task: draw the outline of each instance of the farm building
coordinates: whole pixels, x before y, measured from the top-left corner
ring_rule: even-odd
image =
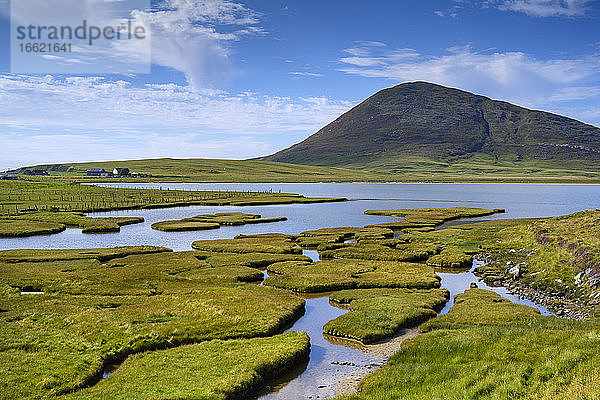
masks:
[[[90,168],[88,169],[87,170],[87,176],[103,176],[101,175],[108,173],[102,168]]]
[[[21,172],[25,175],[34,176],[45,176],[49,175],[47,171],[46,170],[38,169],[35,169],[31,170],[24,170]]]
[[[19,180],[20,178],[20,176],[19,175],[9,174],[2,174],[4,175],[0,175],[0,179],[3,180]]]
[[[113,175],[118,176],[127,176],[130,174],[130,170],[127,168],[114,168],[113,173]]]

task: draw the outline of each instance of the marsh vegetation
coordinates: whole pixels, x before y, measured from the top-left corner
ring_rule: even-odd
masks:
[[[400,352],[383,368],[366,378],[352,399],[401,398],[428,398],[432,387],[441,387],[447,398],[479,397],[486,398],[547,398],[593,394],[600,386],[586,376],[596,371],[597,360],[593,350],[598,326],[594,320],[579,322],[541,316],[538,310],[509,302],[495,293],[475,288],[457,297],[449,314],[436,317],[449,299],[449,292],[440,287],[439,266],[457,269],[471,265],[473,255],[487,254],[491,259],[479,272],[489,282],[515,278],[507,271],[520,259],[519,283],[553,291],[571,284],[577,289],[564,295],[584,299],[593,308],[599,212],[589,211],[558,218],[491,221],[447,227],[440,230],[403,228],[399,237],[388,226],[327,228],[291,234],[238,235],[235,239],[194,241],[192,250],[175,252],[165,247],[143,246],[95,249],[0,251],[0,316],[4,319],[0,331],[0,358],[3,364],[0,398],[60,396],[79,398],[190,398],[229,399],[246,397],[267,380],[307,359],[310,343],[305,333],[281,333],[303,314],[305,300],[294,293],[319,293],[344,312],[325,322],[319,332],[368,344],[395,336],[404,329],[420,326],[421,335],[404,343]],[[455,209],[393,210],[394,215],[427,229],[462,215],[470,216],[494,210]],[[218,214],[199,217],[225,223],[258,218],[253,214]],[[322,261],[313,261],[300,253],[305,249],[317,249]],[[98,381],[108,365],[123,363],[109,378]],[[263,281],[263,269],[270,274],[261,287],[253,283]]]

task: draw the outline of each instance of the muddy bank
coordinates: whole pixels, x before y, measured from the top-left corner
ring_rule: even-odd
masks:
[[[346,339],[336,339],[340,341],[340,344],[344,344],[350,346],[356,345],[364,352],[382,360],[362,367],[358,367],[355,371],[342,381],[338,385],[335,392],[335,396],[352,394],[357,392],[359,384],[364,377],[372,371],[381,367],[386,363],[388,359],[400,350],[403,342],[408,339],[416,337],[419,333],[418,329],[405,329],[400,332],[391,338],[374,344],[365,345],[360,342]]]

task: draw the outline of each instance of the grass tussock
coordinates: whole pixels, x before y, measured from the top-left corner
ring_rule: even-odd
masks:
[[[302,254],[302,249],[296,245],[293,241],[284,237],[257,236],[255,237],[243,237],[235,239],[207,240],[196,241],[192,243],[192,247],[198,250],[216,252],[243,253],[265,253],[288,254]]]
[[[8,227],[11,221],[16,228],[22,224],[30,224],[39,223],[54,224],[62,227],[61,232],[66,227],[81,228],[83,233],[100,233],[119,232],[121,226],[135,224],[144,222],[144,219],[140,217],[109,217],[95,218],[89,217],[82,213],[76,212],[30,212],[24,214],[8,217],[4,220]]]
[[[169,252],[173,250],[164,247],[146,246],[121,246],[123,247],[87,249],[65,249],[55,250],[33,249],[26,249],[4,250],[0,251],[0,262],[8,263],[31,262],[57,261],[89,259],[95,259],[101,262],[105,262],[117,258],[125,257],[129,255]]]
[[[428,231],[432,228],[441,225],[446,222],[459,219],[479,217],[506,212],[502,209],[496,209],[490,210],[481,208],[467,207],[453,207],[451,208],[435,208],[413,209],[379,210],[367,210],[364,214],[371,215],[379,215],[397,217],[403,218],[403,222],[396,222],[384,224],[377,224],[372,226],[379,226],[402,230],[414,231],[416,229],[425,228],[424,231]]]
[[[454,305],[449,313],[429,322],[421,327],[422,331],[428,331],[434,329],[444,329],[459,326],[490,325],[519,325],[528,324],[536,320],[541,317],[539,311],[534,308],[514,303],[508,300],[503,298],[497,293],[480,289],[470,289],[463,293],[456,296]]]
[[[18,221],[10,219],[0,219],[0,238],[21,237],[25,237],[41,235],[48,235],[62,232],[67,228],[64,224],[49,222],[32,221],[24,220]]]
[[[380,240],[393,238],[393,231],[386,228],[373,227],[371,228],[367,227],[363,228],[353,227],[338,227],[334,228],[324,228],[316,230],[302,232],[295,240],[300,246],[308,248],[326,248],[331,245],[333,246],[344,243],[344,241],[353,239],[354,241],[374,239]]]
[[[217,285],[241,282],[255,282],[263,279],[263,274],[255,268],[264,268],[273,263],[291,260],[310,260],[306,257],[299,255],[272,255],[264,253],[241,254],[186,251],[188,252],[168,252],[130,255],[111,260],[103,264],[96,258],[48,261],[12,263],[0,262],[0,274],[7,285],[19,288],[23,291],[41,291],[49,293],[101,295],[145,295],[190,292],[196,291],[204,285]]]
[[[329,296],[331,301],[337,303],[351,311],[325,324],[324,331],[331,335],[355,339],[367,344],[389,337],[401,329],[413,327],[435,316],[447,301],[449,297],[449,291],[440,289],[422,290],[392,289],[368,289],[364,290],[349,290],[337,292]]]
[[[356,259],[382,261],[392,261],[413,262],[424,261],[429,257],[430,253],[429,248],[422,248],[410,245],[402,245],[396,248],[392,248],[378,244],[367,244],[359,243],[331,250],[325,250],[320,252],[321,259]]]
[[[269,265],[268,270],[272,275],[263,282],[266,285],[294,291],[311,293],[358,288],[413,288],[426,289],[439,287],[440,279],[431,268],[421,264],[397,262],[378,262],[367,260],[326,260],[314,263],[306,262],[286,262]]]
[[[93,387],[61,398],[68,399],[96,399],[100,398],[121,399],[207,399],[222,400],[246,398],[261,384],[275,375],[280,374],[307,357],[310,350],[309,338],[307,333],[293,332],[266,338],[226,340],[216,340],[169,349],[143,353],[130,357],[109,377],[103,380]]]
[[[473,259],[472,255],[467,254],[459,250],[448,248],[450,249],[445,249],[439,254],[434,255],[427,260],[427,264],[434,267],[445,268],[470,268],[473,263]]]
[[[248,224],[268,223],[284,221],[288,219],[286,217],[264,218],[257,214],[247,214],[237,212],[233,213],[227,213],[205,214],[179,220],[162,221],[152,224],[152,229],[169,232],[180,231],[189,231],[200,230],[217,229],[221,226],[238,226]]]

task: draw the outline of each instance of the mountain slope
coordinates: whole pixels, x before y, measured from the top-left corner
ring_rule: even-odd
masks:
[[[515,167],[552,169],[553,168],[597,171],[600,158],[600,129],[569,118],[545,112],[531,110],[467,92],[424,82],[415,82],[400,85],[378,92],[302,142],[267,157],[261,160],[312,165],[363,168],[388,172],[403,172],[417,168],[433,168],[437,173],[448,169],[479,169],[486,171]]]

